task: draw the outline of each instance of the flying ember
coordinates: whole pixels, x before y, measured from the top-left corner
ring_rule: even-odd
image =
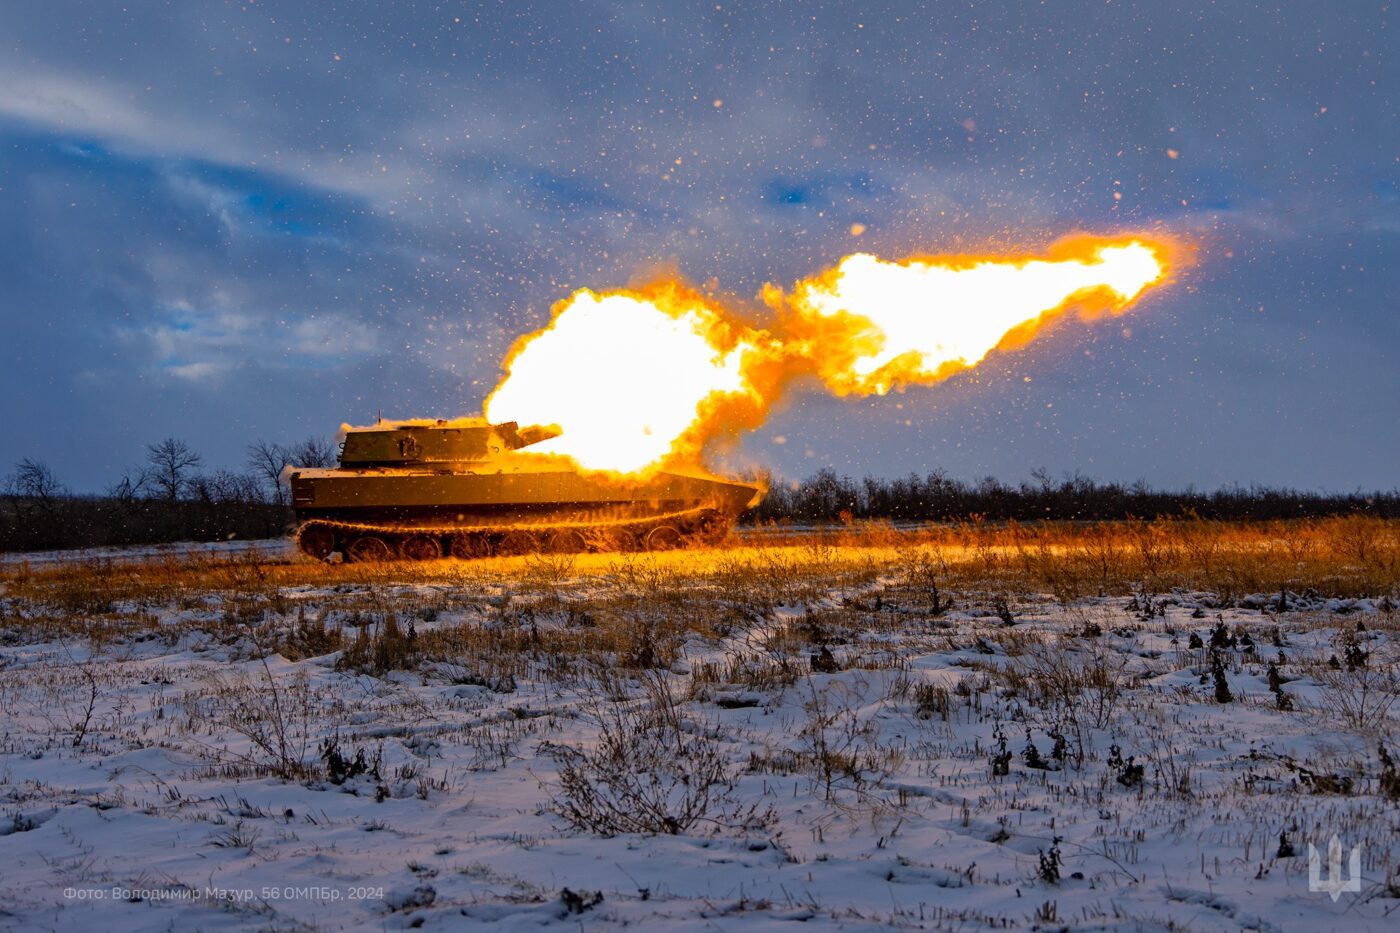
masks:
[[[634,475],[699,459],[705,443],[719,431],[758,425],[793,377],[815,374],[834,394],[879,395],[899,386],[932,383],[977,364],[995,349],[1025,345],[1053,320],[1076,308],[1084,316],[1125,311],[1150,287],[1164,282],[1169,268],[1167,244],[1142,237],[1114,239],[1079,237],[1053,245],[1044,256],[947,256],[890,262],[865,253],[848,256],[832,269],[798,283],[789,295],[770,286],[764,293],[779,315],[774,332],[751,327],[723,308],[676,283],[662,283],[643,290],[602,293],[581,289],[555,307],[551,325],[518,341],[505,362],[506,376],[485,403],[488,419],[557,427],[559,435],[531,449],[570,457],[586,468]]]

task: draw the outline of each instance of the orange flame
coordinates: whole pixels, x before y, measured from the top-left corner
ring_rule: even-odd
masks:
[[[644,289],[597,293],[584,288],[556,305],[550,326],[519,339],[506,359],[506,375],[485,404],[488,419],[558,427],[559,435],[529,450],[571,457],[585,468],[632,475],[679,462],[698,461],[705,443],[722,430],[759,425],[792,377],[814,373],[836,394],[883,394],[893,387],[932,383],[977,364],[995,349],[1022,346],[1068,311],[1121,314],[1149,288],[1164,281],[1170,268],[1168,243],[1140,237],[1112,239],[1081,237],[1055,243],[1043,257],[950,256],[888,262],[867,254],[849,255],[831,270],[798,283],[790,295],[769,285],[764,296],[779,311],[779,334],[757,329],[676,282],[663,282]]]
[[[507,360],[508,375],[485,402],[489,420],[556,426],[562,434],[529,448],[533,452],[568,455],[585,468],[635,474],[677,456],[682,440],[702,421],[701,413],[728,398],[753,394],[744,372],[744,359],[758,350],[750,337],[697,295],[674,283],[663,283],[638,292],[622,291],[600,294],[583,288],[555,307],[553,322],[546,329],[519,340]]]
[[[1103,310],[1121,314],[1149,286],[1162,280],[1167,271],[1166,248],[1137,238],[1118,242],[1083,238],[1057,244],[1049,258],[946,257],[887,262],[867,254],[848,255],[834,270],[800,283],[788,302],[796,318],[789,328],[806,336],[810,356],[827,387],[840,394],[883,394],[895,385],[933,382],[976,365],[994,348],[1022,346],[1035,337],[1045,325],[1075,304],[1085,313]]]

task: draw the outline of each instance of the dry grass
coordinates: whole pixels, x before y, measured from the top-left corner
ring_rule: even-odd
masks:
[[[1297,593],[1339,598],[1374,597],[1400,603],[1400,522],[1351,516],[1333,519],[1244,524],[1200,520],[1038,525],[968,523],[901,532],[881,523],[807,534],[768,531],[712,549],[654,554],[587,554],[373,565],[326,564],[249,552],[233,557],[196,552],[138,561],[107,560],[0,566],[0,627],[11,638],[44,640],[75,635],[99,644],[158,630],[172,638],[161,614],[176,611],[205,631],[235,639],[250,631],[291,658],[345,648],[353,667],[379,672],[422,658],[441,658],[484,649],[557,657],[612,651],[625,667],[667,667],[687,633],[719,637],[765,624],[779,606],[821,604],[833,592],[851,592],[836,622],[797,636],[809,642],[840,640],[840,625],[866,631],[903,625],[910,614],[934,621],[951,607],[981,600],[1007,624],[1015,621],[1015,594],[1047,593],[1066,605],[1083,596],[1164,593],[1175,589],[1208,593],[1223,607],[1248,594]],[[406,629],[417,619],[429,621],[451,612],[463,613],[471,631],[438,630],[408,650]],[[397,640],[392,646],[374,645],[373,638]]]
[[[721,749],[712,725],[688,721],[666,675],[643,676],[644,697],[622,703],[594,696],[584,703],[584,712],[598,727],[598,740],[593,746],[545,744],[544,751],[559,765],[558,786],[550,807],[575,828],[605,836],[623,833],[677,834],[701,827],[710,832],[760,830],[772,819],[755,805],[745,806],[731,798],[738,772]]]
[[[711,549],[660,554],[553,555],[415,564],[331,565],[252,554],[0,567],[0,638],[16,659],[0,676],[0,716],[26,719],[10,753],[42,752],[54,761],[158,745],[194,756],[174,778],[193,787],[265,777],[339,794],[363,794],[395,812],[391,801],[439,798],[480,820],[494,797],[509,800],[511,834],[529,814],[506,783],[542,783],[539,809],[570,833],[720,835],[720,842],[815,867],[840,840],[869,835],[861,862],[953,832],[996,866],[976,884],[1056,886],[1087,867],[1095,884],[1146,877],[1156,863],[1136,861],[1149,833],[1204,839],[1216,854],[1227,845],[1204,831],[1227,812],[1238,877],[1260,879],[1256,856],[1286,829],[1295,846],[1324,842],[1335,826],[1387,854],[1379,808],[1400,795],[1395,756],[1400,523],[1356,517],[1268,524],[1181,521],[993,526],[978,522],[907,532],[876,524],[807,534],[767,532]],[[281,826],[240,802],[210,846],[276,852]],[[974,883],[974,864],[914,864],[899,850],[888,873],[932,879],[943,894]],[[197,808],[192,794],[140,802],[142,807]],[[1229,703],[1211,690],[1212,674],[1228,679]],[[308,840],[321,824],[304,815]]]

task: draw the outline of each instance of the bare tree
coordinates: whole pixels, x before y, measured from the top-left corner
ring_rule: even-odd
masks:
[[[36,507],[45,511],[51,510],[56,498],[64,494],[64,489],[47,465],[25,457],[16,466],[15,471],[4,478],[3,495],[9,502],[16,519],[26,519]]]
[[[107,488],[108,497],[121,503],[128,504],[146,496],[149,492],[151,487],[150,472],[146,467],[135,467],[126,470],[118,481]]]
[[[11,473],[3,477],[3,485],[0,485],[0,499],[8,504],[15,520],[23,518],[25,512],[23,500],[18,491],[15,475]]]
[[[64,488],[47,465],[26,457],[17,464],[14,476],[14,490],[19,495],[33,499],[46,506],[64,493]]]
[[[259,478],[250,474],[236,473],[225,470],[217,470],[212,473],[195,475],[186,483],[190,496],[199,501],[212,504],[232,504],[241,505],[259,502],[264,499]]]
[[[324,438],[312,435],[290,450],[291,461],[293,465],[301,467],[333,467],[338,459],[335,445]]]
[[[260,439],[247,447],[247,457],[246,464],[271,491],[274,503],[279,506],[285,505],[287,492],[284,476],[285,469],[294,462],[292,453],[279,444],[268,442]]]
[[[183,441],[175,438],[167,438],[157,444],[147,446],[148,462],[151,467],[150,480],[161,496],[171,502],[176,501],[187,485],[189,472],[202,464],[202,457]]]

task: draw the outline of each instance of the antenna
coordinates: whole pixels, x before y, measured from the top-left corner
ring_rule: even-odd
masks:
[[[382,410],[377,410],[377,424],[382,423]]]

